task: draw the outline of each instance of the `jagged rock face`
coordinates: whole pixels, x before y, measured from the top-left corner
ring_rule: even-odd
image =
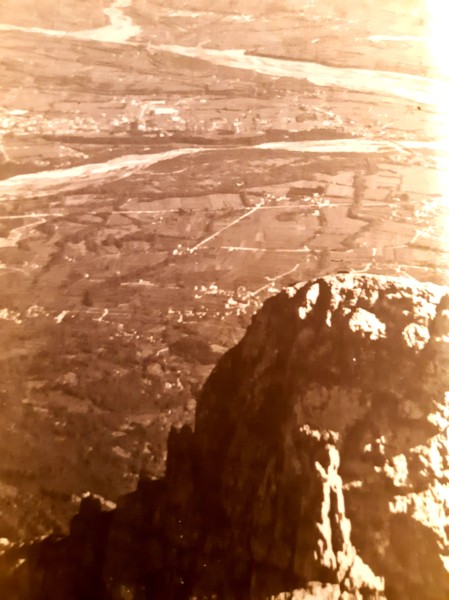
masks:
[[[318,280],[298,289],[291,288],[265,303],[240,344],[223,358],[207,382],[197,408],[196,434],[201,488],[211,490],[211,503],[220,505],[227,518],[235,546],[249,545],[253,562],[253,591],[257,594],[277,572],[281,581],[288,572],[293,581],[327,581],[351,590],[351,576],[361,588],[381,590],[384,577],[387,598],[443,598],[448,591],[449,476],[447,431],[449,414],[449,298],[444,288],[391,278],[346,275]]]
[[[240,344],[222,358],[208,380],[199,399],[194,434],[187,427],[169,436],[166,478],[160,481],[142,481],[137,491],[119,501],[117,510],[106,514],[91,500],[86,500],[67,538],[8,552],[0,567],[13,574],[2,577],[9,598],[80,598],[149,598],[165,600],[188,598],[305,600],[310,598],[333,599],[443,600],[449,596],[449,467],[448,463],[449,389],[449,289],[392,278],[346,275],[320,279],[305,285],[289,288],[264,304]],[[18,568],[13,568],[19,558],[25,558]]]

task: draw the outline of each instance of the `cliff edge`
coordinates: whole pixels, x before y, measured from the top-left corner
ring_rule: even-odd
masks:
[[[0,559],[0,592],[8,600],[190,599],[335,599],[442,600],[449,597],[449,288],[397,278],[352,274],[328,277],[288,288],[266,302],[257,314],[241,342],[220,359],[198,398],[195,432],[186,427],[169,435],[166,476],[161,480],[141,480],[136,491],[120,499],[116,509],[105,513],[96,497],[85,497],[67,535],[7,548]]]

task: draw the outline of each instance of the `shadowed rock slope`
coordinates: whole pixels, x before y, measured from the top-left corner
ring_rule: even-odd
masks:
[[[449,289],[402,279],[361,275],[338,275],[291,287],[266,302],[237,346],[222,357],[206,383],[199,398],[194,433],[186,427],[169,435],[166,477],[160,481],[142,479],[136,491],[120,499],[116,510],[104,512],[98,499],[86,496],[66,538],[52,537],[29,544],[7,548],[1,559],[1,597],[13,599],[205,599],[338,599],[441,600],[449,598],[449,475],[448,452],[449,399]]]

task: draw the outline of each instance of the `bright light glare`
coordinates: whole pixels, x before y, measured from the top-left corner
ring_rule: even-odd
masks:
[[[432,63],[440,79],[449,80],[449,34],[447,26],[449,22],[449,3],[444,0],[426,0],[429,19],[429,50]],[[438,99],[437,105],[438,115],[438,126],[436,134],[444,145],[444,153],[439,157],[438,166],[440,170],[439,183],[444,199],[442,221],[441,225],[446,236],[449,237],[449,94],[436,83],[434,93]]]
[[[449,4],[441,0],[426,0],[427,8],[429,16],[429,29],[430,39],[429,44],[433,62],[439,72],[441,77],[449,77],[449,64],[448,60],[449,42],[449,38],[447,25],[449,18]]]

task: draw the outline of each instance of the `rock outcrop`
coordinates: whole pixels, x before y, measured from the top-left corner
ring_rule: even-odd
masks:
[[[449,289],[407,280],[366,275],[338,275],[291,287],[265,303],[240,343],[221,358],[205,385],[198,402],[194,433],[187,427],[169,434],[166,476],[160,481],[141,480],[136,491],[120,499],[114,511],[104,512],[98,499],[86,497],[67,537],[46,539],[6,550],[0,562],[2,596],[10,600],[189,599],[336,599],[441,600],[449,598]]]

